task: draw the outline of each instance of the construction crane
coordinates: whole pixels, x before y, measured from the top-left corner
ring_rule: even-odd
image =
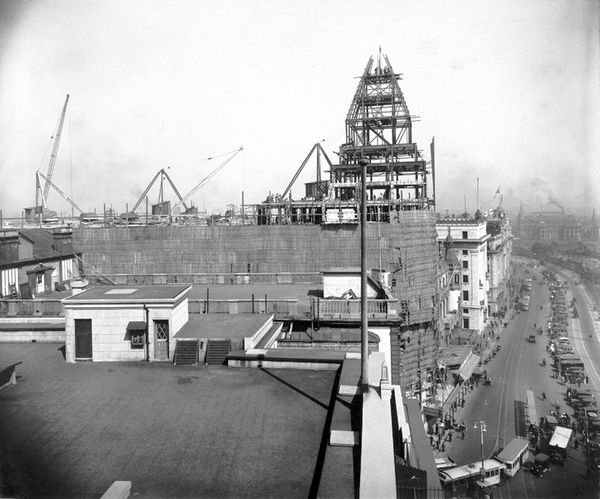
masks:
[[[223,168],[240,152],[244,149],[241,147],[231,155],[227,160],[222,163],[190,191],[187,195],[180,199],[180,201],[173,206],[172,211],[181,204],[187,209],[185,202],[188,199],[201,188],[205,185]]]
[[[323,154],[330,168],[334,168],[329,158],[320,143],[316,143],[312,148],[290,182],[286,188],[281,196],[282,200],[286,197],[302,171],[315,151],[317,152],[317,182],[321,184],[321,168],[320,155]]]
[[[46,184],[51,186],[68,202],[69,202],[72,207],[80,213],[83,213],[83,210],[82,210],[64,193],[53,183],[45,176],[40,172],[38,170],[37,175],[40,177],[45,180]],[[41,184],[38,179],[37,184],[39,185]]]
[[[70,94],[67,94],[57,129],[53,137],[54,141],[50,157],[47,175],[42,177],[46,180],[45,181],[43,192],[41,192],[41,203],[43,207],[47,207],[47,201],[50,187],[52,185],[52,179],[55,165],[63,127]],[[39,182],[36,182],[36,206],[40,206],[38,195],[41,189]]]
[[[177,204],[182,203],[187,212],[188,208],[176,187],[167,173],[164,169],[161,169],[155,176],[134,206],[131,211],[135,212],[146,196],[160,175],[161,180],[159,197],[161,203],[163,200],[163,179],[166,178],[180,201]]]

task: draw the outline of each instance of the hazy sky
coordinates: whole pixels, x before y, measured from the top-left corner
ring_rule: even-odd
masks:
[[[84,211],[102,210],[104,204],[121,212],[133,206],[159,169],[166,169],[183,196],[242,145],[245,149],[190,199],[198,208],[219,214],[229,204],[240,205],[243,190],[246,203],[259,203],[269,192],[282,193],[315,142],[321,141],[333,162],[340,144],[345,142],[344,121],[364,66],[381,46],[396,72],[403,73],[402,87],[411,114],[421,117],[414,127],[414,138],[429,161],[429,144],[435,135],[438,210],[462,213],[466,195],[468,212],[475,212],[477,177],[480,181],[480,205],[483,211],[495,205],[494,195],[499,186],[508,209],[522,204],[526,210],[550,209],[554,198],[568,211],[592,210],[600,193],[599,5],[596,0],[401,1],[309,0],[0,0],[0,207],[5,217],[18,216],[23,208],[35,204],[35,171],[47,172],[53,134],[67,93],[71,95],[53,180]],[[292,191],[295,198],[303,197],[303,183],[315,179],[316,161],[310,161]],[[53,189],[49,196],[49,207],[67,215],[72,209]],[[158,200],[157,184],[148,194],[151,204]],[[165,188],[165,199],[177,200],[170,188]]]

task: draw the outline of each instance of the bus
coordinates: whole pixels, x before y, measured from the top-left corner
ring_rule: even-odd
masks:
[[[474,492],[479,488],[484,488],[499,484],[501,476],[506,472],[506,465],[495,459],[487,459],[483,461],[483,481],[482,478],[482,462],[480,461],[466,465],[448,469],[438,472],[439,477],[443,488],[448,494],[456,495]]]
[[[505,473],[509,476],[513,477],[521,467],[529,458],[529,442],[521,438],[514,438],[496,457],[497,460],[505,464],[506,468]]]

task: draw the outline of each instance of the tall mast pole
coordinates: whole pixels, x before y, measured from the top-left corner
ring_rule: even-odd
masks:
[[[363,158],[359,162],[362,169],[361,192],[361,387],[363,393],[367,393],[369,389],[368,362],[368,325],[367,308],[368,304],[367,297],[367,269],[366,256],[367,252],[366,241],[366,206],[367,202],[366,189],[366,181],[368,160]]]

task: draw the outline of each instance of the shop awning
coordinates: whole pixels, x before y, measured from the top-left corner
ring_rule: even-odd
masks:
[[[461,378],[465,381],[469,379],[478,365],[480,358],[479,356],[474,354],[470,353],[465,360],[461,366],[458,373]]]
[[[130,331],[146,331],[147,327],[147,323],[142,321],[130,321],[127,326],[127,330]]]

